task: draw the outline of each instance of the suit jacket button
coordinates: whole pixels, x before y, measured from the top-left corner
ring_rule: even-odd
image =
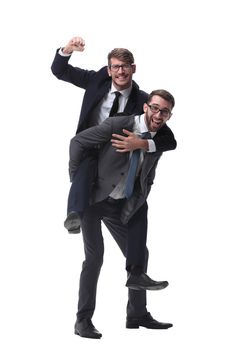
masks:
[[[121,175],[122,176],[125,174],[122,172]]]

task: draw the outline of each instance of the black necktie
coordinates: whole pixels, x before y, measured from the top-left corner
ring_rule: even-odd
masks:
[[[136,175],[137,170],[140,156],[140,149],[137,149],[133,151],[130,161],[129,169],[126,181],[125,192],[125,194],[126,198],[130,198],[131,194],[132,196],[135,181]],[[141,138],[146,139],[152,138],[150,132],[145,132],[141,134]]]
[[[119,98],[121,95],[121,93],[117,91],[113,93],[115,93],[115,99],[114,99],[112,107],[109,114],[109,117],[111,117],[117,113],[119,106]]]

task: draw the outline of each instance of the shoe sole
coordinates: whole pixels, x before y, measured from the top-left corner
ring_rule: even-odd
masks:
[[[143,327],[149,329],[167,329],[173,327],[173,325],[170,325],[166,327],[158,327],[154,328],[141,325],[129,324],[131,325],[126,325],[126,328],[129,329],[140,329],[138,328]]]
[[[127,287],[134,290],[140,290],[138,291],[145,290],[160,290],[165,289],[168,285],[168,283],[163,285],[157,286],[150,286],[152,287],[148,286],[148,287],[131,284],[129,285],[126,284],[126,288]]]
[[[69,230],[67,231],[71,234],[79,234],[81,232],[80,228],[76,228],[78,229]]]
[[[79,335],[81,334],[77,331],[75,331],[74,334],[84,338],[93,339],[100,339],[102,337],[102,333],[100,336],[96,337],[90,337],[82,335]]]

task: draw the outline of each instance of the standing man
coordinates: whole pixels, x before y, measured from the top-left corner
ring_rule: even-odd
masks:
[[[143,111],[143,105],[148,99],[148,94],[139,89],[138,85],[131,79],[136,70],[132,53],[126,49],[115,49],[110,52],[108,56],[108,66],[103,67],[99,71],[87,70],[73,66],[68,63],[72,53],[75,51],[83,52],[85,47],[85,43],[83,39],[79,37],[75,37],[69,41],[65,47],[57,50],[51,69],[53,73],[57,78],[73,84],[85,90],[83,101],[80,114],[77,132],[98,124],[116,112],[124,112],[124,114],[135,114],[140,115]],[[75,176],[79,181],[74,180],[72,184],[68,202],[68,216],[65,222],[69,232],[79,232],[80,220],[76,213],[82,214],[85,209],[89,204],[90,190],[96,168],[96,149],[85,152],[85,157],[79,165]],[[173,134],[168,127],[162,130],[161,134],[155,141],[135,138],[130,135],[122,135],[114,145],[118,150],[127,152],[140,148],[148,152],[155,152],[157,147],[163,151],[176,148],[176,143]],[[146,291],[136,291],[129,288],[129,298],[127,306],[127,320],[134,318],[134,326],[143,326],[149,328],[168,328],[154,320],[147,311],[146,304]],[[147,226],[147,205],[146,201],[134,221],[135,227],[143,225],[142,232]],[[124,255],[126,255],[126,235],[122,235],[118,242]],[[104,221],[108,228],[117,231],[117,226],[114,220],[105,219]],[[96,336],[89,321],[86,331],[88,337],[101,337],[97,334]],[[82,319],[91,319],[94,312],[95,304],[95,290],[94,292],[93,301],[88,318],[83,317]],[[147,268],[148,252],[146,248],[146,259],[144,267],[144,272]],[[118,95],[118,106],[114,102],[117,91],[122,95]],[[82,320],[79,314],[78,320]],[[93,241],[96,238],[92,236]]]
[[[110,232],[122,251],[127,257],[126,267],[128,274],[127,287],[140,290],[143,286],[138,286],[138,278],[145,277],[143,273],[146,257],[146,230],[142,231],[135,226],[134,222],[143,210],[154,179],[156,167],[163,151],[158,149],[152,153],[140,151],[138,155],[135,176],[131,176],[131,170],[137,153],[133,152],[130,158],[128,153],[121,154],[115,150],[110,141],[114,144],[116,141],[112,139],[112,134],[116,135],[117,139],[121,140],[122,131],[126,130],[133,135],[147,133],[154,138],[163,132],[163,128],[167,128],[166,121],[170,119],[175,102],[173,96],[165,90],[154,90],[149,96],[148,101],[144,105],[144,114],[135,116],[120,116],[106,119],[102,124],[88,129],[78,134],[71,140],[70,151],[70,174],[72,178],[82,159],[83,152],[93,148],[97,145],[101,145],[98,160],[98,174],[92,194],[92,205],[86,210],[82,219],[82,227],[84,242],[85,259],[80,278],[79,298],[77,320],[75,327],[76,334],[85,337],[99,338],[101,334],[96,330],[91,321],[94,310],[98,277],[102,265],[104,249],[101,228],[101,221],[103,217],[109,219],[114,225],[107,225]],[[157,322],[147,313],[141,317],[127,317],[126,328],[138,328],[142,326],[150,328],[169,328],[173,324]],[[165,282],[158,282],[158,289],[162,289]],[[132,272],[132,265],[137,267],[137,271]]]

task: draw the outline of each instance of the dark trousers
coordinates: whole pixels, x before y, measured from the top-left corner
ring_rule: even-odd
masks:
[[[106,200],[91,206],[86,210],[82,219],[82,229],[84,245],[85,259],[82,266],[82,271],[80,276],[79,295],[78,309],[77,316],[78,320],[86,318],[92,318],[95,309],[96,301],[96,292],[99,275],[103,261],[104,245],[101,227],[101,221],[103,220],[111,234],[121,250],[124,256],[127,257],[126,265],[132,264],[135,265],[141,264],[145,273],[147,269],[148,253],[146,246],[147,212],[147,204],[145,203],[138,211],[133,219],[129,221],[128,225],[123,225],[120,220],[120,213],[123,202],[122,200],[112,201]],[[139,317],[146,314],[146,291],[137,291],[129,289],[127,309],[127,317]]]
[[[141,206],[134,216],[130,220],[127,225],[123,225],[119,218],[120,218],[120,212],[125,200],[116,200],[118,201],[111,200],[111,204],[109,204],[109,200],[107,200],[95,205],[100,207],[99,214],[103,213],[103,220],[111,234],[113,231],[115,236],[117,236],[119,231],[121,231],[123,227],[127,229],[126,242],[126,249],[123,253],[126,258],[126,270],[130,271],[133,267],[139,270],[144,271],[145,261],[147,253],[146,254],[147,228],[147,213],[148,207],[146,202]]]
[[[73,211],[78,212],[81,218],[85,210],[89,205],[89,201],[93,183],[97,174],[97,156],[93,150],[93,154],[88,156],[83,159],[78,168],[69,191],[67,210],[67,214]]]

